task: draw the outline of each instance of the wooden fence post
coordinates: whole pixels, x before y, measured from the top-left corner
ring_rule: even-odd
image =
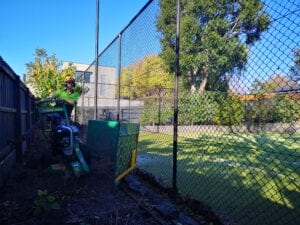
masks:
[[[30,129],[32,124],[31,119],[31,101],[29,88],[26,87],[26,93],[25,98],[26,100],[25,105],[27,114],[26,115],[26,131],[27,133]],[[26,139],[26,143],[27,147],[28,148],[30,144],[31,138],[27,137],[30,135],[28,134]]]
[[[21,163],[22,161],[22,126],[21,113],[20,94],[20,78],[19,76],[15,76],[14,89],[13,88],[14,96],[14,104],[16,112],[15,115],[15,134],[16,142],[15,140],[16,154],[16,159],[18,163]]]

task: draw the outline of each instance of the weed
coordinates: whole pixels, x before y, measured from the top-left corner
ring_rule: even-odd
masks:
[[[56,201],[55,197],[49,194],[47,190],[46,189],[44,190],[38,190],[37,193],[37,197],[35,201],[34,200],[33,213],[34,216],[38,216],[45,212],[48,212],[52,210],[56,210],[60,209],[60,206]]]

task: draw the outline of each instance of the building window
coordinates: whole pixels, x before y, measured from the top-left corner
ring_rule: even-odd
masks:
[[[103,75],[101,75],[100,78],[100,96],[105,96],[106,94],[106,90],[107,86],[106,88],[107,80],[107,76]]]
[[[90,83],[90,78],[92,73],[90,72],[76,71],[76,81],[80,82],[84,81],[86,83]]]
[[[86,83],[90,83],[90,78],[92,74],[92,72],[85,72],[84,75],[84,82]]]
[[[81,82],[82,81],[82,77],[83,73],[82,71],[76,71],[75,79],[77,82]]]

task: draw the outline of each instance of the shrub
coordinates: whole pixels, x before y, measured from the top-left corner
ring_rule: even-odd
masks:
[[[218,101],[218,104],[216,112],[214,118],[214,120],[216,124],[225,125],[240,125],[244,121],[245,109],[243,102],[236,96],[232,94],[228,94],[230,95],[224,95],[219,97],[217,101]]]
[[[213,123],[213,119],[217,105],[216,99],[218,95],[216,92],[206,92],[198,93],[184,92],[180,94],[179,99],[179,124],[181,125],[194,124],[211,124]]]
[[[151,98],[148,98],[148,99],[144,101],[144,107],[141,113],[140,120],[141,123],[147,125],[153,125],[158,124],[163,125],[167,124],[167,122],[169,118],[173,118],[173,107],[172,109],[173,102],[168,101],[168,99],[164,98],[155,97]]]
[[[290,122],[300,119],[300,105],[297,101],[293,99],[288,95],[283,95],[279,96],[276,96],[274,100],[274,119],[279,122],[289,123]]]

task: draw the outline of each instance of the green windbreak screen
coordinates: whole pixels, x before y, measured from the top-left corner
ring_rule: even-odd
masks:
[[[139,124],[121,123],[120,124],[119,137],[116,158],[116,168],[115,177],[117,177],[130,168],[131,157],[133,150],[136,150],[138,141],[139,128]]]

